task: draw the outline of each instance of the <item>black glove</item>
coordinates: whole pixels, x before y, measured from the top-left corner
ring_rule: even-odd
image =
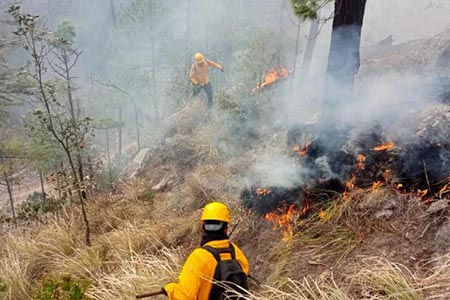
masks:
[[[165,289],[164,288],[163,286],[161,289],[162,293],[166,296],[168,296],[168,295]]]

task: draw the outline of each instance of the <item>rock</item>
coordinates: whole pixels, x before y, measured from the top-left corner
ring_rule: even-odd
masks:
[[[440,201],[433,202],[429,207],[426,212],[428,213],[426,214],[431,214],[439,212],[445,210],[449,208],[448,200],[438,200]]]

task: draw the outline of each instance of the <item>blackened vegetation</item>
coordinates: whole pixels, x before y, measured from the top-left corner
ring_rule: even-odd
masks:
[[[302,179],[296,187],[292,188],[270,186],[266,187],[255,185],[242,191],[241,199],[245,207],[261,215],[281,209],[282,210],[294,204],[297,209],[312,207],[337,198],[350,188],[346,185],[351,179],[355,188],[369,188],[376,183],[397,188],[404,192],[414,192],[428,190],[427,197],[437,196],[440,190],[449,182],[450,170],[450,141],[444,140],[437,142],[438,138],[433,134],[426,134],[421,137],[416,137],[414,143],[388,141],[383,136],[383,129],[375,125],[372,130],[357,134],[355,138],[351,138],[350,131],[346,131],[338,133],[322,132],[317,132],[307,145],[308,150],[303,157],[291,149],[298,143],[304,143],[300,149],[305,149],[304,133],[311,136],[311,127],[306,127],[304,131],[300,127],[294,128],[288,132],[288,152]],[[377,147],[390,144],[391,146],[381,150]]]
[[[428,189],[430,195],[438,192],[448,182],[450,174],[450,148],[449,141],[443,141],[439,144],[425,140],[413,144],[405,145],[395,161],[393,167],[398,177],[398,179],[408,191],[413,191],[419,189],[424,190]]]
[[[291,188],[277,187],[265,187],[264,192],[260,192],[260,187],[256,186],[252,186],[251,188],[243,190],[241,193],[241,199],[244,207],[253,211],[260,215],[264,215],[275,210],[288,207],[294,204],[297,208],[301,208],[305,199],[304,190],[300,187]]]

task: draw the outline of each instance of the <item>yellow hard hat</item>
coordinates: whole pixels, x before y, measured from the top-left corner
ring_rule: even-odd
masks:
[[[194,55],[195,59],[196,62],[200,62],[204,60],[204,57],[202,53],[197,53]]]
[[[222,203],[218,202],[214,202],[207,204],[204,208],[201,218],[201,221],[212,220],[222,221],[225,222],[229,223],[231,222],[230,213],[226,205]]]

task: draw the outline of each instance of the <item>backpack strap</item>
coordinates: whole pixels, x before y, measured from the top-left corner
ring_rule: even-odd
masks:
[[[217,262],[220,262],[221,260],[220,254],[223,253],[230,253],[233,260],[237,259],[236,258],[234,246],[230,243],[229,242],[229,247],[225,248],[216,248],[206,245],[205,244],[202,248],[206,250],[212,254],[215,258]]]

